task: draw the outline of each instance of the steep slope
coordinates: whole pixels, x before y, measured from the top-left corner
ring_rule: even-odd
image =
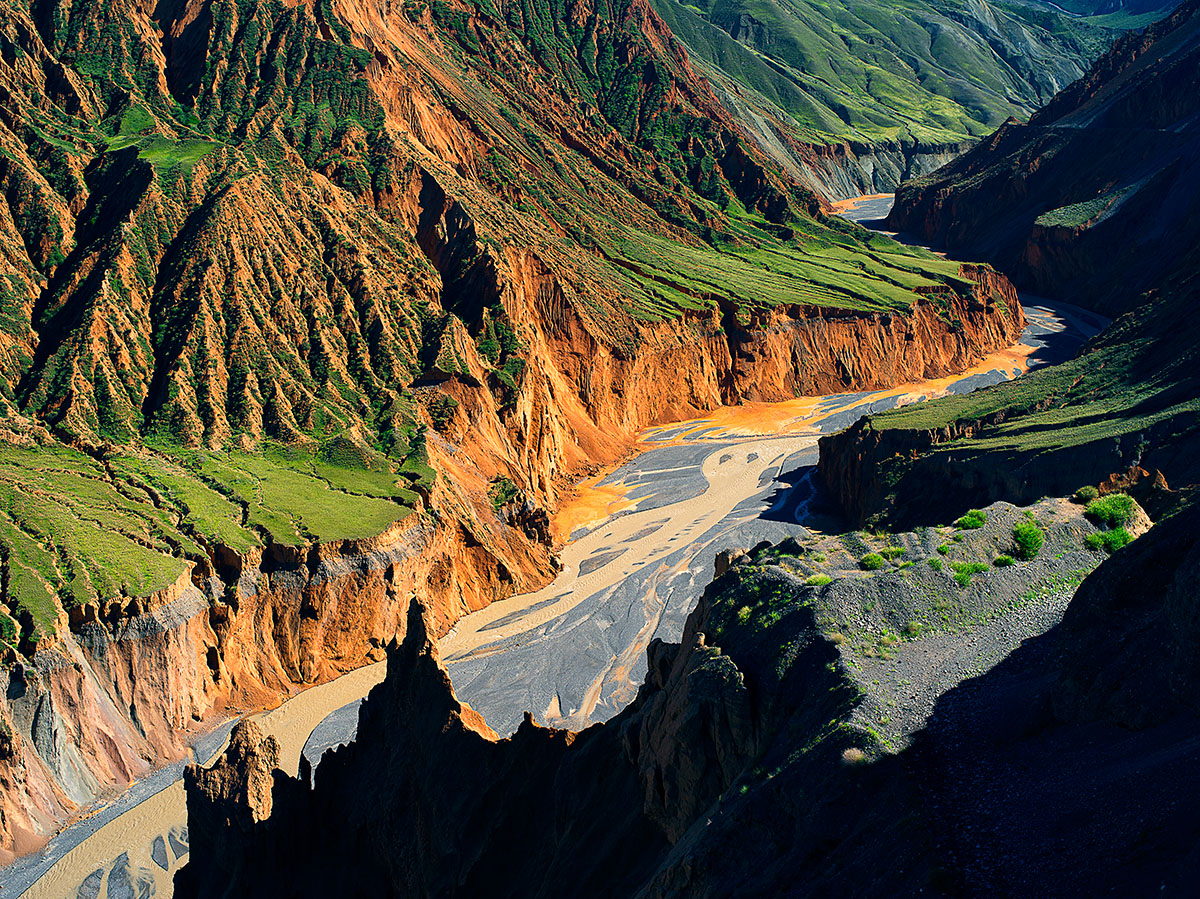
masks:
[[[1094,530],[1064,503],[1053,500],[1026,511],[1046,526],[1046,544],[1037,560],[987,570],[964,588],[925,562],[952,528],[891,537],[916,569],[896,559],[877,574],[852,573],[843,560],[854,538],[760,549],[737,561],[707,589],[679,646],[652,646],[649,678],[634,704],[614,720],[574,735],[525,724],[511,740],[497,741],[455,697],[415,606],[403,645],[390,650],[388,678],[366,701],[357,742],[325,756],[311,782],[274,773],[271,746],[246,726],[214,768],[188,770],[192,856],[175,881],[181,897],[268,892],[308,897],[333,889],[344,895],[554,895],[568,884],[584,893],[637,896],[1011,894],[1085,895],[1110,888],[1129,895],[1184,884],[1194,858],[1195,786],[1177,772],[1196,763],[1200,729],[1193,700],[1194,575],[1199,528],[1194,512],[1166,522],[1101,564],[1080,539]],[[953,555],[989,558],[998,534],[1028,517],[1000,503],[986,511],[987,526],[957,530]],[[1130,680],[1119,672],[1156,633],[1171,632],[1163,663]],[[812,584],[814,569],[835,575],[831,583]],[[1175,634],[1165,621],[1189,622]]]
[[[1098,25],[1133,28],[1144,27],[1165,16],[1179,4],[1178,0],[1065,0],[1061,5],[1047,0],[1031,0],[1038,7],[1054,9],[1077,17],[1086,18]]]
[[[688,5],[672,0],[656,0],[655,7],[718,87],[721,100],[738,115],[766,150],[830,199],[893,190],[902,181],[934,170],[1011,116],[1024,118],[1084,72],[1115,34],[1043,5],[973,2],[749,2],[724,0]]]
[[[619,457],[639,427],[741,400],[878,386],[958,369],[1016,338],[1023,320],[1010,284],[986,268],[947,263],[824,217],[822,204],[748,142],[658,17],[643,3],[420,4],[231,2],[75,4],[66,0],[0,9],[0,437],[0,605],[6,738],[0,761],[0,850],[32,848],[66,816],[184,750],[188,738],[224,714],[258,706],[381,656],[413,592],[429,602],[439,633],[466,611],[545,582],[554,570],[545,512],[580,466]]]
[[[1200,293],[1200,196],[1193,187],[1200,164],[1196,78],[1200,68],[1200,4],[1191,1],[1144,35],[1125,39],[1085,78],[1058,96],[1027,126],[1010,125],[929,182],[904,187],[891,220],[894,227],[925,226],[961,250],[957,235],[1001,264],[1012,264],[1026,281],[1101,309],[1126,312],[1068,363],[1009,385],[875,417],[821,441],[821,476],[856,523],[883,518],[908,525],[951,515],[998,498],[1024,503],[1044,494],[1059,495],[1115,476],[1141,478],[1157,513],[1186,501],[1200,477],[1197,407],[1195,302]],[[1062,203],[1075,203],[1049,214],[1038,211]]]
[[[1112,314],[1126,310],[1180,256],[1191,252],[1200,238],[1195,186],[1200,170],[1200,10],[1191,1],[1145,32],[1124,37],[1083,79],[1060,94],[1026,124],[1007,122],[988,140],[938,172],[903,186],[888,221],[888,227],[918,234],[954,255],[987,259],[1027,288]]]

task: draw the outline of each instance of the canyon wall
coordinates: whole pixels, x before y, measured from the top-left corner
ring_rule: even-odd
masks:
[[[109,796],[159,765],[185,755],[191,739],[227,717],[275,705],[295,691],[383,658],[384,647],[394,638],[408,600],[418,590],[437,611],[439,631],[447,630],[457,617],[519,589],[530,589],[550,566],[547,546],[503,525],[475,536],[458,519],[436,524],[427,516],[412,515],[375,539],[297,548],[275,544],[246,557],[221,556],[224,577],[192,571],[170,590],[138,601],[135,607],[86,608],[31,660],[10,656],[3,674],[5,735],[0,762],[0,822],[4,844],[18,852],[32,850],[75,811],[98,797]]]
[[[751,130],[761,147],[814,192],[831,202],[863,195],[893,193],[905,182],[934,172],[971,148],[973,141],[949,142],[894,141],[884,140],[868,142],[854,141],[826,144],[799,143],[778,133],[773,140]]]
[[[220,545],[167,592],[132,601],[79,606],[30,663],[14,655],[7,670],[2,714],[11,724],[1,763],[3,842],[19,851],[31,849],[74,810],[185,753],[190,737],[228,715],[274,704],[294,691],[381,658],[409,596],[418,595],[429,605],[436,634],[443,633],[461,616],[494,600],[541,586],[555,572],[546,530],[536,528],[540,508],[584,465],[617,459],[645,425],[695,416],[724,403],[872,389],[959,371],[1017,338],[1025,320],[1011,285],[985,267],[963,267],[962,276],[978,286],[962,295],[947,291],[921,299],[909,314],[821,314],[808,307],[782,308],[724,330],[720,312],[647,327],[637,352],[628,356],[600,342],[569,308],[554,303],[561,290],[531,256],[515,255],[504,296],[507,307],[532,327],[528,387],[503,424],[492,393],[470,372],[454,375],[445,391],[460,401],[443,435],[431,439],[431,461],[443,473],[426,512],[413,513],[376,539],[294,547],[270,543],[263,550],[240,554]],[[487,465],[505,471],[497,445],[531,486],[505,517],[489,506]]]
[[[955,519],[969,509],[1000,500],[1028,504],[1042,496],[1067,495],[1088,484],[1105,491],[1130,491],[1156,520],[1192,502],[1200,476],[1200,431],[1195,416],[1198,385],[1194,308],[1200,283],[1193,275],[1171,278],[1132,312],[1118,318],[1067,362],[1034,370],[1018,380],[958,396],[866,417],[843,431],[819,438],[818,477],[855,526],[888,523],[908,527]]]
[[[822,196],[831,201],[867,194],[892,193],[904,182],[932,173],[968,150],[974,143],[969,141],[940,143],[913,141],[877,141],[873,142],[851,142],[813,147],[812,159],[804,161],[805,183]]]

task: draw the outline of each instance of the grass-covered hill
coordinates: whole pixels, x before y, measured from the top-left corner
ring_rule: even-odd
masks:
[[[897,3],[796,0],[706,0],[696,4],[657,0],[656,7],[695,54],[790,114],[806,139],[822,143],[831,137],[863,143],[899,141],[936,145],[982,137],[1011,115],[1025,117],[1086,70],[1090,61],[1104,49],[1113,32],[1048,7],[1033,4],[913,0]]]

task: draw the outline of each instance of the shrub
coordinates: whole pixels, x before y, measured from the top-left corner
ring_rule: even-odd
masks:
[[[902,630],[903,635],[908,638],[914,638],[919,635],[923,627],[922,622],[911,620],[907,622]]]
[[[983,563],[952,562],[951,566],[954,571],[954,580],[958,583],[960,587],[966,588],[970,583],[972,575],[979,573],[988,569],[987,565]]]
[[[1007,567],[1014,564],[1014,559],[1009,555],[999,555],[993,562],[994,567]]]
[[[942,571],[943,567],[942,559],[937,558],[927,558],[927,563],[934,571]]]
[[[493,480],[489,490],[489,494],[494,510],[499,511],[502,507],[516,498],[520,491],[518,487],[511,479],[501,476]]]
[[[956,521],[956,526],[961,529],[977,529],[982,527],[988,518],[984,511],[977,509],[973,509]]]
[[[747,606],[743,606],[737,610],[737,619],[740,624],[746,624],[751,616],[751,609]]]
[[[1125,494],[1112,494],[1093,500],[1086,505],[1086,513],[1088,517],[1110,528],[1123,526],[1128,523],[1132,516],[1135,504],[1132,498]]]
[[[459,406],[459,402],[454,398],[445,394],[438,394],[438,396],[429,403],[428,409],[434,429],[439,432],[444,432],[451,420],[455,411]]]
[[[905,550],[903,547],[895,546],[889,546],[889,547],[882,549],[879,554],[885,559],[890,561],[904,554]]]
[[[950,551],[950,546],[947,544],[943,544],[938,546],[936,551],[941,555],[947,555]]]
[[[813,587],[824,586],[832,582],[832,578],[825,574],[814,574],[806,579],[805,584]]]
[[[1110,531],[1092,533],[1085,538],[1085,543],[1088,548],[1095,550],[1104,550],[1110,554],[1132,542],[1134,538],[1123,526]]]
[[[1036,557],[1044,543],[1044,535],[1040,527],[1033,521],[1020,521],[1013,528],[1014,554],[1019,558],[1027,561]]]
[[[884,567],[885,562],[882,556],[876,553],[868,553],[862,557],[859,561],[860,566],[864,569],[870,571],[875,571]]]
[[[1074,493],[1073,498],[1074,502],[1085,505],[1090,502],[1098,498],[1098,492],[1097,488],[1091,485],[1086,485],[1081,487]]]
[[[856,747],[849,747],[842,754],[843,763],[849,766],[857,766],[865,764],[868,760],[863,750]]]

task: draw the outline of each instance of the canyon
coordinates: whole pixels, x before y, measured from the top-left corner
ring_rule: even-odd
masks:
[[[704,419],[642,431],[636,457],[591,480],[553,519],[554,531],[571,540],[561,550],[562,573],[543,590],[498,601],[461,619],[438,641],[456,687],[500,734],[513,731],[531,708],[540,722],[577,729],[612,716],[631,701],[645,675],[645,653],[651,639],[677,640],[700,585],[710,580],[717,551],[807,533],[799,523],[807,507],[794,495],[795,485],[814,466],[816,435],[873,411],[1014,376],[1043,357],[1069,352],[1086,336],[1050,311],[1037,309],[1017,351],[996,353],[961,375],[862,394],[721,407]],[[153,842],[186,827],[179,766],[172,767],[167,780],[156,774],[146,789],[159,791],[75,824],[40,851],[8,869],[19,894],[49,896],[75,889],[97,870],[111,882],[113,865],[156,883],[157,895],[169,892],[175,867],[188,859],[186,849],[166,869],[152,862]],[[360,697],[384,675],[380,662],[300,694],[264,717],[248,715],[281,742],[281,766],[294,774],[302,764],[316,765],[324,750],[355,737]],[[205,761],[228,731],[227,726],[196,752]]]
[[[952,836],[966,810],[953,778],[979,783],[987,773],[935,748],[1037,684],[1021,733],[1033,756],[1100,730],[1114,746],[1161,725],[1172,758],[1190,760],[1190,720],[1150,703],[1151,679],[1112,699],[1116,670],[1088,679],[1095,624],[1150,565],[1165,586],[1119,633],[1185,620],[1197,468],[1193,331],[1196,1],[1125,8],[913,2],[885,22],[867,3],[816,29],[808,5],[684,7],[669,0],[225,2],[83,5],[57,0],[0,10],[0,814],[0,895],[451,892],[550,893],[564,883],[634,895],[727,895],[734,883],[881,886],[884,838],[854,845],[866,829],[895,838],[896,890],[1021,887],[1062,873],[1040,856],[1015,880],[992,856],[1037,778],[1018,770],[1015,804],[984,816],[996,839],[974,849]],[[1129,505],[1119,529],[1064,496],[1088,485]],[[1130,886],[1153,867],[1124,851],[1137,820],[1114,829]],[[1180,691],[1191,670],[1182,635],[1164,676]],[[938,812],[918,811],[916,770],[934,778]],[[747,842],[745,829],[779,833],[778,862]],[[1048,548],[1027,558],[1014,536],[1032,522]],[[985,727],[973,746],[996,763],[1005,734]],[[313,820],[347,822],[332,840],[313,846]],[[1087,308],[1017,295],[1017,286]]]
[[[3,544],[4,739],[0,770],[0,852],[31,852],[65,821],[189,752],[189,744],[229,716],[260,709],[382,657],[413,592],[427,600],[440,633],[469,611],[546,584],[556,573],[546,514],[581,472],[622,458],[644,425],[693,417],[726,404],[885,387],[962,370],[1015,340],[1024,323],[1014,290],[987,267],[953,264],[847,227],[746,138],[652,10],[640,3],[578,9],[590,32],[558,27],[549,43],[532,12],[519,27],[485,10],[418,9],[208,3],[185,7],[5,7],[3,14],[3,254]],[[267,48],[287,65],[259,65]]]
[[[517,671],[478,686],[480,663],[461,680],[462,699],[419,601],[411,603],[406,637],[389,648],[387,676],[362,706],[355,738],[294,778],[275,770],[276,744],[250,725],[237,728],[226,756],[185,775],[193,834],[192,861],[175,880],[181,896],[281,887],[303,896],[320,892],[552,895],[569,883],[582,891],[626,895],[1031,894],[1186,892],[1196,848],[1192,780],[1200,731],[1193,701],[1196,549],[1200,528],[1195,507],[1194,252],[1141,252],[1137,284],[1108,284],[1086,305],[1117,317],[1069,358],[1014,380],[871,414],[819,439],[818,484],[864,530],[808,530],[717,557],[709,585],[675,641],[646,645],[646,676],[630,706],[580,732],[543,727],[530,714],[503,740],[472,705],[565,711],[518,683],[515,702],[501,690]],[[1195,2],[1115,48],[1041,114],[1072,116],[1096,99],[1102,116],[1136,95],[1150,118],[1190,109],[1189,69],[1176,63],[1194,48]],[[1040,156],[1008,158],[1004,130],[964,156],[967,174],[948,172],[906,187],[885,227],[902,227],[904,192],[935,209],[1001,228],[1005,203],[1044,168]],[[515,653],[550,638],[566,597],[547,595],[463,620],[460,647]],[[631,468],[594,484],[572,522],[624,511]],[[1106,154],[1074,155],[1076,184],[1105,176]],[[1110,263],[1099,242],[1079,245],[1080,271]],[[649,465],[686,495],[686,465]],[[981,170],[995,178],[993,207],[975,195]],[[345,825],[314,846],[311,825],[318,819]],[[711,478],[740,457],[727,449],[703,470]],[[594,547],[620,568],[623,556],[601,538]],[[814,486],[807,480],[787,497],[802,504]],[[653,432],[685,440],[696,427]],[[1084,139],[1120,152],[1095,129]],[[1004,234],[1020,236],[1022,222],[1010,218]],[[1159,147],[1176,145],[1176,129],[1164,132]],[[1177,199],[1194,208],[1195,190]]]

